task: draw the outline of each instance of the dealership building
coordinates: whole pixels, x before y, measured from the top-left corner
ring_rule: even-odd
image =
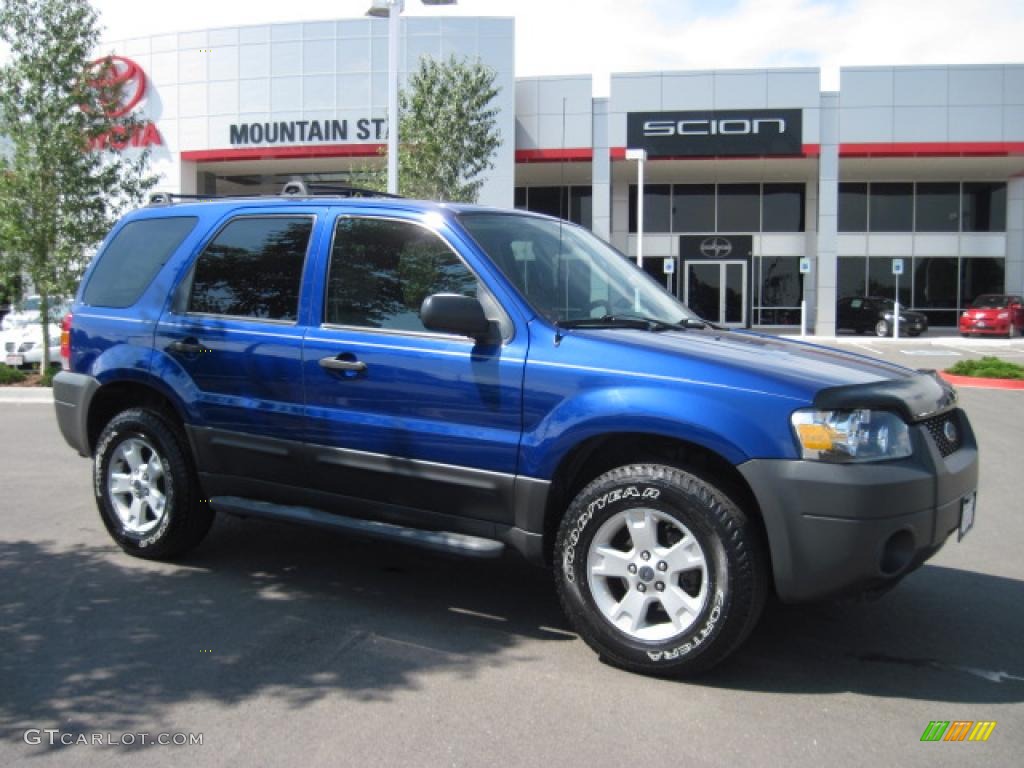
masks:
[[[480,196],[481,204],[537,210],[579,222],[633,257],[642,249],[643,266],[705,317],[733,326],[797,326],[805,299],[812,327],[818,334],[834,334],[836,301],[843,296],[886,295],[927,314],[932,326],[955,326],[957,313],[982,292],[1024,293],[1024,64],[842,68],[839,91],[823,91],[818,68],[613,73],[607,98],[594,98],[590,75],[515,78],[514,19],[436,16],[402,18],[399,68],[402,79],[425,56],[479,59],[496,72],[498,125],[503,140]],[[386,19],[360,18],[214,29],[105,43],[126,83],[128,102],[145,122],[132,137],[113,143],[149,147],[164,191],[198,194],[253,194],[275,192],[289,179],[352,184],[366,168],[383,166],[387,116],[388,34]]]

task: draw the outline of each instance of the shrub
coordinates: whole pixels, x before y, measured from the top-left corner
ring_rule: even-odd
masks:
[[[965,360],[958,362],[945,372],[961,376],[1007,379],[1024,379],[1024,366],[1006,361],[993,356],[987,356],[979,359]]]

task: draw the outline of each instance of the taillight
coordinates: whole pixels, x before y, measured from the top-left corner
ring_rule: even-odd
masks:
[[[68,313],[64,317],[61,323],[60,344],[60,354],[62,362],[62,368],[65,370],[70,370],[71,346],[72,313]]]

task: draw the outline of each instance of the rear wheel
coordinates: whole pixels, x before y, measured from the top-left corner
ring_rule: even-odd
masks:
[[[187,455],[187,444],[179,429],[149,409],[136,408],[121,412],[108,423],[100,436],[95,453],[93,480],[95,498],[103,521],[112,538],[129,554],[150,559],[172,558],[196,546],[208,532],[213,519],[213,511],[200,500],[197,480]]]
[[[879,320],[876,324],[874,329],[876,336],[881,337],[886,337],[891,334],[890,330],[889,325],[886,320]]]
[[[558,592],[565,612],[583,639],[609,663],[640,673],[678,677],[706,670],[733,652],[753,629],[760,615],[767,590],[767,565],[758,529],[722,490],[697,475],[672,466],[644,464],[619,467],[597,478],[576,497],[563,520],[556,543]]]

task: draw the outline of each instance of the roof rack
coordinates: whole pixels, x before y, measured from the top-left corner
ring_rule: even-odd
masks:
[[[284,197],[335,197],[356,198],[369,197],[392,198],[401,198],[401,196],[370,189],[352,186],[314,183],[308,184],[300,180],[293,180],[285,183],[279,196]],[[171,206],[177,201],[210,201],[214,200],[261,197],[277,197],[273,195],[205,195],[156,192],[151,194],[148,199],[148,206]]]
[[[292,197],[336,196],[343,197],[369,197],[400,198],[401,196],[370,189],[352,186],[318,183],[312,183],[308,184],[300,180],[294,180],[286,183],[281,192],[281,196]]]

